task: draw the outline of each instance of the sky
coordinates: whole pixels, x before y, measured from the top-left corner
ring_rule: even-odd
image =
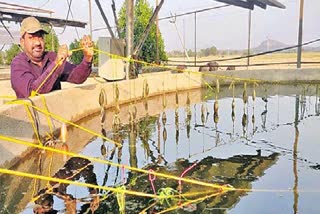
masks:
[[[233,6],[205,12],[197,14],[197,40],[196,45],[198,50],[207,47],[215,46],[219,49],[246,49],[248,45],[248,20],[249,10]],[[297,44],[298,38],[298,28],[300,0],[277,0],[286,6],[286,10],[268,6],[266,10],[255,7],[251,14],[252,19],[251,32],[251,47],[256,47],[262,42],[268,39],[276,40],[289,45]],[[195,28],[194,15],[190,15],[176,18],[176,26],[168,20],[163,20],[159,21],[159,27],[165,42],[165,47],[167,51],[178,50],[183,50],[183,43],[187,49],[194,50],[195,44]],[[190,12],[204,8],[225,5],[214,0],[165,0],[163,5],[159,14],[159,18],[181,13]],[[320,27],[319,23],[320,17],[320,0],[304,0],[303,42],[320,38]],[[65,19],[68,11],[68,0],[11,0],[6,2],[27,6],[38,7],[54,11],[53,17]],[[91,0],[92,8],[92,16],[93,40],[97,40],[98,36],[109,36],[107,29],[99,30],[106,27],[101,15],[96,5],[95,0]],[[71,8],[73,19],[78,21],[89,22],[89,0],[73,0]],[[67,27],[63,32],[63,28],[54,28],[61,44],[70,44],[73,40],[78,38],[74,27]],[[111,8],[111,0],[99,0],[108,18],[111,25],[115,26]],[[85,34],[90,34],[89,23],[85,29],[78,29],[80,37]],[[12,23],[6,23],[11,30],[19,29],[19,25]],[[115,0],[118,11],[125,0]],[[148,0],[151,6],[155,6],[156,0]],[[320,46],[318,42],[312,46]],[[180,43],[179,34],[182,41]]]

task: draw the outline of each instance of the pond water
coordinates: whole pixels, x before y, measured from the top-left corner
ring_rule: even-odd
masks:
[[[175,108],[166,108],[164,112],[153,115],[149,114],[130,124],[126,122],[114,130],[95,130],[122,144],[121,148],[105,142],[100,138],[93,138],[83,149],[81,155],[100,158],[118,163],[118,167],[93,162],[93,169],[90,171],[96,175],[96,184],[114,187],[150,194],[164,192],[165,188],[173,193],[199,193],[199,195],[187,198],[195,202],[179,208],[178,204],[186,202],[185,198],[175,199],[160,202],[147,197],[126,195],[125,204],[121,203],[122,197],[109,191],[100,190],[100,195],[109,196],[100,200],[100,206],[95,213],[120,213],[119,209],[125,205],[125,213],[139,213],[150,205],[146,213],[155,213],[176,207],[172,213],[320,213],[320,190],[319,186],[320,172],[319,140],[320,136],[320,103],[317,85],[299,85],[293,86],[271,85],[265,86],[261,85],[256,87],[256,96],[253,102],[253,88],[249,88],[244,92],[243,86],[238,86],[233,98],[231,89],[221,87],[219,94],[199,90],[198,96],[204,97],[201,102],[180,105]],[[225,192],[220,189],[215,189],[216,196],[205,198],[213,188],[184,182],[180,186],[178,180],[152,175],[153,171],[213,184],[217,184],[236,189]],[[77,198],[83,198],[89,195],[87,189],[71,185],[67,187],[67,192]],[[65,204],[55,196],[54,209],[65,210]],[[146,169],[150,174],[135,172],[123,167],[122,165]],[[83,205],[79,202],[76,209],[84,211]],[[98,115],[89,119],[99,122],[100,118]],[[89,176],[85,175],[79,181],[87,181]],[[23,213],[31,213],[30,205]],[[204,199],[196,201],[199,197]],[[162,109],[161,105],[157,108]]]

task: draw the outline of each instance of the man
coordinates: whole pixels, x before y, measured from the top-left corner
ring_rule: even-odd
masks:
[[[26,98],[30,96],[32,91],[35,91],[42,94],[61,89],[61,81],[65,81],[78,84],[82,83],[87,79],[91,72],[91,68],[93,56],[93,51],[91,38],[88,36],[84,36],[80,42],[84,56],[82,62],[77,66],[66,61],[69,52],[67,46],[63,45],[58,48],[58,53],[45,51],[44,36],[47,32],[42,27],[39,21],[33,17],[28,17],[23,20],[21,24],[20,35],[20,45],[24,51],[14,58],[11,64],[11,84],[16,94],[17,98]]]

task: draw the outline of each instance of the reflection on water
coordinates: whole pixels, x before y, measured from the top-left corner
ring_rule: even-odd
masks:
[[[143,98],[140,109],[131,104],[123,118],[121,114],[125,108],[116,103],[113,115],[107,115],[105,110],[106,100],[102,94],[98,97],[101,107],[100,116],[89,119],[102,126],[96,131],[120,144],[122,147],[111,144],[99,138],[93,140],[83,149],[82,154],[111,161],[118,166],[89,162],[91,173],[95,175],[97,184],[152,194],[186,194],[195,193],[199,195],[188,196],[188,200],[197,199],[201,193],[205,195],[206,191],[213,190],[207,187],[153,175],[152,171],[235,188],[237,190],[226,192],[180,207],[185,198],[174,198],[163,201],[150,198],[119,194],[100,189],[96,194],[70,186],[61,191],[72,199],[87,198],[86,203],[77,200],[76,208],[79,212],[84,205],[88,206],[99,195],[99,207],[94,213],[121,213],[124,209],[126,213],[138,213],[146,209],[146,213],[154,213],[177,206],[176,213],[298,213],[302,211],[308,213],[319,213],[320,209],[316,204],[320,197],[320,193],[316,191],[309,192],[317,187],[320,176],[319,157],[316,151],[320,134],[316,128],[320,126],[319,115],[320,110],[319,87],[312,85],[304,85],[296,87],[253,85],[232,85],[228,88],[220,87],[217,81],[213,94],[204,92],[203,95],[206,99],[193,102],[190,92],[186,92],[183,96],[177,93],[161,95],[157,102],[148,97],[148,85],[144,82]],[[59,196],[53,191],[54,209],[65,209],[64,198]],[[146,169],[148,174],[127,169],[123,166]],[[9,203],[0,195],[0,204]],[[171,100],[173,104],[169,107],[167,102]],[[30,213],[30,207],[23,212]],[[0,177],[5,184],[9,182]],[[40,191],[46,187],[42,185]],[[198,96],[203,92],[198,91]],[[216,189],[217,194],[221,190]]]
[[[53,196],[55,196],[60,199],[64,201],[65,205],[65,213],[76,213],[77,201],[72,194],[68,194],[67,191],[68,184],[61,183],[55,182],[49,182],[46,187],[40,190],[35,196],[35,205],[32,212],[39,214],[44,213],[57,213],[58,211],[53,208],[54,201]],[[71,157],[66,163],[66,164],[53,175],[53,178],[66,179],[74,181],[75,180],[83,179],[85,183],[97,185],[96,175],[93,171],[93,167],[92,163],[88,160],[81,158]],[[98,189],[93,188],[89,187],[88,190],[92,196],[92,200],[80,207],[81,212],[85,212],[90,211],[94,212],[99,206],[99,202]]]

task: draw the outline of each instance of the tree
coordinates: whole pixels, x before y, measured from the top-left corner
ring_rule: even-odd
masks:
[[[44,26],[44,29],[49,33],[44,35],[45,49],[47,51],[53,51],[57,52],[59,45],[59,41],[57,36],[53,28],[47,27],[49,26]]]
[[[74,51],[70,57],[70,61],[75,64],[77,64],[81,63],[81,62],[83,58],[83,52],[81,51]],[[80,43],[76,38],[69,46],[69,50],[72,50],[80,48]]]
[[[78,50],[80,51],[74,51],[70,57],[70,61],[75,64],[80,64],[83,58],[83,54],[82,50]],[[76,39],[69,45],[69,50],[74,50],[80,48],[80,41]],[[94,52],[93,61],[93,65],[96,66],[98,65],[98,53],[96,52]],[[95,49],[96,45],[95,43],[93,48]]]
[[[7,50],[6,50],[5,54],[6,52],[5,63],[8,65],[10,65],[14,57],[20,53],[21,51],[20,47],[18,47],[20,46],[16,44],[12,44],[12,46]]]
[[[153,9],[146,0],[136,0],[134,12],[135,16],[134,25],[134,43],[135,45],[139,42],[152,14],[153,14]],[[154,62],[156,59],[156,25],[152,25],[149,33],[139,53],[138,58],[144,61],[149,62]],[[126,38],[126,2],[124,2],[120,10],[119,14],[119,18],[120,38]],[[167,56],[165,50],[164,42],[161,33],[159,32],[158,42],[159,48],[159,56],[160,60],[167,60]]]

